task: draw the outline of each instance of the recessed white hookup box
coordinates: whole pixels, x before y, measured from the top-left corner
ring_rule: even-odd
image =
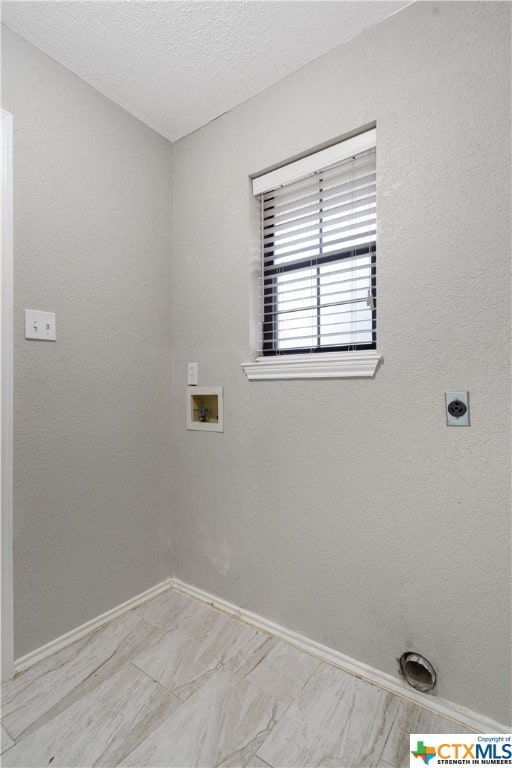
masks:
[[[191,386],[187,388],[186,396],[187,400],[187,429],[191,430],[223,432],[223,387],[207,387]]]

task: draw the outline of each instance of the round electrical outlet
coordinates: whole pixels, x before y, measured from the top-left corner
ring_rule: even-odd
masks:
[[[448,405],[448,411],[451,416],[456,418],[460,418],[465,415],[467,411],[467,407],[464,402],[458,399],[451,401]]]

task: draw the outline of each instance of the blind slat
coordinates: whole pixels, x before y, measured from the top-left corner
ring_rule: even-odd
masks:
[[[318,241],[320,247],[324,244],[328,245],[332,243],[333,236],[344,232],[353,232],[357,229],[372,227],[376,227],[376,214],[366,214],[359,212],[348,221],[344,220],[334,222],[330,221],[326,222],[324,227],[317,226],[315,229],[310,229],[305,232],[301,231],[294,234],[282,235],[271,240],[268,244],[264,245],[264,253],[275,252],[274,258],[278,259],[282,256],[288,256],[287,252],[280,254],[280,250],[294,246],[298,244]],[[364,232],[365,236],[370,233]]]
[[[311,304],[307,305],[307,296],[303,301],[305,302],[299,306],[291,306],[292,303],[297,304],[297,299],[283,300],[279,294],[279,305],[277,309],[269,309],[269,313],[276,315],[300,311],[304,309],[310,309],[320,306],[340,306],[345,303],[360,301],[367,301],[368,291],[367,285],[362,286],[352,290],[327,292],[321,294],[322,302],[320,303],[317,301],[313,302],[313,298],[310,299]],[[365,295],[363,297],[354,297],[354,290]],[[336,296],[340,298],[329,302],[325,299]]]
[[[314,187],[308,194],[285,201],[277,201],[273,198],[268,199],[264,207],[265,217],[270,216],[276,218],[284,215],[292,211],[297,211],[305,207],[309,204],[314,204],[319,200],[331,201],[351,195],[360,194],[364,194],[364,190],[375,188],[376,178],[374,173],[370,175],[365,175],[356,180],[345,180],[327,190],[323,190],[324,196],[319,195],[320,191],[319,177],[316,178]]]
[[[300,309],[280,310],[272,314],[272,318],[284,318],[291,317],[296,313],[304,311],[307,312],[320,308],[321,310],[339,306],[339,312],[334,313],[325,313],[324,316],[331,314],[338,316],[346,315],[364,311],[371,311],[368,306],[366,296],[365,298],[357,299],[350,298],[343,303],[336,302],[326,303],[322,303],[321,305],[311,304]],[[361,307],[356,309],[344,309],[341,307],[349,305],[361,304]]]
[[[283,232],[303,229],[308,226],[311,222],[318,222],[322,212],[328,212],[328,216],[335,216],[341,219],[351,215],[353,210],[362,207],[364,211],[376,208],[376,195],[374,193],[360,198],[351,198],[348,202],[332,207],[327,210],[317,203],[314,211],[305,215],[296,217],[286,221],[273,221],[270,233],[265,232],[264,239],[267,239],[272,236],[272,232],[278,235]],[[357,201],[357,206],[354,205]]]
[[[264,209],[273,208],[279,211],[286,206],[305,204],[319,186],[324,192],[326,197],[332,197],[349,188],[357,189],[362,188],[375,181],[375,167],[373,163],[368,163],[357,169],[353,168],[348,172],[337,173],[328,178],[322,173],[313,176],[299,189],[284,188],[267,194],[264,198]]]
[[[317,195],[310,203],[299,208],[295,207],[274,214],[272,209],[265,209],[264,214],[265,230],[282,225],[293,227],[296,221],[305,216],[310,215],[327,212],[334,215],[337,209],[341,207],[354,209],[358,206],[365,206],[371,198],[375,199],[376,187],[375,182],[371,182],[363,187],[353,190],[345,191],[333,197],[328,200],[322,199]]]
[[[325,265],[318,265],[313,259],[310,264],[306,264],[305,268],[288,273],[292,275],[297,275],[297,277],[290,277],[284,272],[277,269],[270,274],[265,275],[262,279],[266,293],[267,288],[267,284],[273,284],[279,278],[287,277],[286,281],[282,280],[281,283],[283,290],[291,284],[302,282],[311,279],[311,275],[302,274],[303,271],[308,271],[315,269],[321,268]],[[340,270],[331,268],[337,264],[343,265],[343,261],[337,262],[328,265],[330,268],[329,277],[337,275],[358,272],[364,269],[371,269],[371,254],[367,254],[355,257],[349,257],[344,261],[348,261],[354,258],[358,259],[361,263],[347,267],[341,266]],[[295,290],[304,290],[299,285]]]
[[[347,247],[349,243],[358,243],[362,246],[365,240],[373,243],[376,233],[376,229],[369,229],[362,232],[356,232],[335,240],[325,242],[321,249],[320,245],[307,245],[297,249],[294,249],[286,253],[273,255],[268,256],[268,250],[264,250],[264,263],[271,263],[277,266],[284,266],[290,263],[301,263],[305,260],[319,259],[323,254],[327,255],[335,251],[339,251]],[[302,254],[310,254],[300,259],[298,257]],[[312,255],[311,251],[316,251]],[[375,224],[375,220],[371,223]]]
[[[320,332],[320,336],[323,338],[327,338],[337,336],[345,336],[356,337],[359,335],[367,335],[371,332],[371,328],[364,328],[359,329],[352,329],[344,331]],[[315,330],[310,327],[308,334],[289,336],[286,337],[286,341],[302,341],[316,334]],[[303,346],[298,344],[295,346]]]
[[[330,279],[340,273],[323,273],[315,270],[315,273],[305,276],[301,279],[302,285],[297,285],[296,280],[285,281],[279,280],[275,280],[272,284],[272,288],[267,287],[268,295],[265,291],[265,300],[269,294],[277,295],[283,300],[291,294],[296,294],[299,290],[303,294],[316,292],[319,284],[322,291],[322,296],[324,293],[338,293],[344,290],[362,290],[361,282],[368,290],[372,275],[369,267],[365,268],[361,267],[356,274],[346,279]],[[291,296],[289,300],[296,301],[296,297]],[[326,287],[336,290],[325,291]],[[340,286],[348,286],[345,288],[340,288]],[[358,284],[357,288],[355,285],[356,281]]]

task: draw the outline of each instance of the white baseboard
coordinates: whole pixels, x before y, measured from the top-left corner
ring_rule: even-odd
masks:
[[[13,667],[16,674],[48,656],[57,652],[63,648],[113,620],[127,611],[145,602],[172,587],[172,579],[166,580],[93,619],[16,660]]]
[[[458,725],[473,732],[490,733],[510,733],[510,726],[506,726],[465,708],[458,704],[417,691],[400,680],[364,663],[351,658],[265,618],[183,582],[173,577],[172,582],[173,588],[223,611],[258,629],[343,670],[350,674],[362,679],[436,714],[451,720]],[[456,726],[453,732],[457,732]]]
[[[212,606],[234,617],[255,628],[281,640],[353,675],[436,714],[448,719],[472,732],[491,733],[508,733],[511,728],[465,708],[455,703],[416,691],[400,680],[364,663],[360,662],[263,617],[237,606],[178,579],[170,578],[133,598],[28,654],[15,661],[15,672],[21,671],[72,643],[111,621],[122,614],[171,588],[175,589]]]

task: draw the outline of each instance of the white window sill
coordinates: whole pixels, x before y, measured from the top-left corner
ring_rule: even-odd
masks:
[[[258,357],[255,362],[241,364],[250,381],[261,380],[355,378],[373,378],[383,357],[373,350],[367,351],[317,354],[271,356],[267,357]]]

